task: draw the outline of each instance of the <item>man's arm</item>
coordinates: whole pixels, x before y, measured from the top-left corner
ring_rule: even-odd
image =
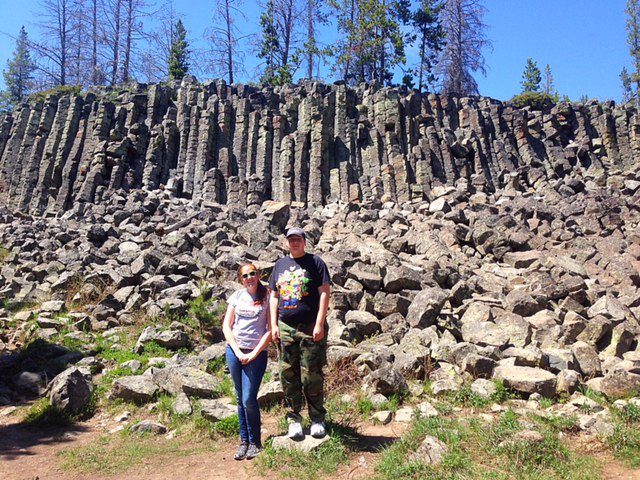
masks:
[[[319,297],[320,295],[319,308],[313,332],[313,338],[314,342],[320,342],[325,336],[325,326],[326,316],[328,308],[331,288],[329,284],[325,284],[318,287]]]
[[[270,294],[269,306],[270,310],[271,332],[271,337],[274,342],[278,342],[280,339],[280,334],[278,324],[278,297],[276,292],[272,290]]]

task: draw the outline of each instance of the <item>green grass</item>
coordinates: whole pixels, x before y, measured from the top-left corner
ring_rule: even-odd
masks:
[[[501,404],[510,399],[517,398],[517,394],[507,388],[502,381],[495,381],[496,391],[488,397],[481,396],[472,391],[471,387],[469,385],[465,385],[456,392],[451,393],[445,396],[445,400],[455,406],[467,407],[479,409],[484,409],[495,403]]]
[[[374,406],[373,402],[367,397],[362,397],[357,400],[356,405],[356,410],[364,419],[368,419],[373,412],[388,410],[394,413],[399,409],[403,399],[399,394],[393,394],[384,402],[383,402],[378,406]]]
[[[206,371],[211,374],[216,374],[223,371],[226,365],[226,357],[222,356],[209,361],[206,368]],[[263,379],[264,382],[269,381],[264,379]],[[266,379],[266,374],[265,377]]]
[[[74,420],[73,417],[50,404],[49,398],[42,398],[29,407],[24,416],[23,423],[32,427],[63,427],[72,424]]]
[[[595,460],[589,457],[575,455],[561,442],[555,428],[543,426],[539,429],[544,441],[533,445],[525,443],[502,443],[524,428],[517,414],[509,410],[500,416],[498,420],[488,425],[476,419],[438,417],[434,418],[417,418],[411,427],[401,439],[384,450],[375,466],[375,479],[477,479],[481,480],[518,478],[535,480],[560,479],[583,480],[597,478],[597,470]],[[447,445],[449,451],[438,466],[427,465],[412,456],[426,435],[434,436]]]
[[[588,398],[600,404],[606,405],[610,404],[607,398],[604,394],[591,389],[591,388],[581,385],[578,389],[578,391]]]
[[[611,409],[615,427],[614,434],[606,440],[612,450],[615,456],[623,461],[632,468],[640,468],[640,407],[633,404],[627,404],[621,409],[613,407]]]
[[[40,304],[38,302],[30,301],[19,301],[17,302],[6,299],[2,301],[2,307],[10,313],[14,314],[21,311],[30,309],[34,308]]]
[[[0,246],[0,263],[4,263],[5,260],[11,252],[10,251],[10,250],[3,246]]]
[[[239,427],[239,420],[237,415],[234,415],[227,418],[214,423],[213,427],[213,431],[218,434],[224,437],[235,437],[239,435],[240,428]]]
[[[62,86],[57,86],[50,89],[37,92],[29,95],[29,101],[39,103],[44,102],[48,95],[56,95],[60,96],[71,95],[77,95],[82,91],[82,87],[78,85],[66,85]]]
[[[534,414],[530,416],[532,420],[540,426],[551,430],[555,432],[561,432],[576,433],[579,431],[578,424],[578,418],[573,415],[557,415],[541,416]]]
[[[186,456],[206,450],[211,447],[190,443],[186,445],[175,438],[171,440],[149,436],[130,436],[126,435],[110,436],[100,436],[93,444],[70,448],[66,448],[57,454],[61,459],[61,466],[63,470],[84,474],[93,474],[102,477],[121,473],[139,465],[151,458],[158,457],[159,462],[167,461],[169,457]]]
[[[617,424],[613,435],[607,439],[607,443],[612,450],[616,458],[623,460],[626,464],[632,468],[640,468],[640,430],[638,426],[631,426],[623,424]]]

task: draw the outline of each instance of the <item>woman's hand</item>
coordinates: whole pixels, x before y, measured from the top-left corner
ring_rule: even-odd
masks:
[[[255,360],[259,353],[260,352],[256,352],[256,350],[253,350],[253,351],[249,353],[244,355],[244,360],[241,360],[241,362],[245,365]]]
[[[238,361],[242,364],[244,364],[248,363],[247,359],[249,356],[249,354],[246,354],[240,351],[236,352],[235,351]]]

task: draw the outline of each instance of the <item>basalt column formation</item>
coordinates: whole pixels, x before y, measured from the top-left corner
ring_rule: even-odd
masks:
[[[221,80],[200,84],[189,76],[178,84],[132,85],[120,90],[99,88],[77,95],[49,95],[42,101],[31,100],[0,119],[0,202],[10,208],[37,215],[61,213],[80,203],[99,203],[115,191],[166,189],[179,197],[225,204],[253,205],[268,199],[317,205],[333,201],[390,200],[400,203],[427,197],[433,186],[464,182],[473,190],[491,191],[519,184],[534,187],[571,175],[587,175],[604,185],[615,174],[636,170],[640,141],[640,124],[636,108],[592,102],[585,105],[560,103],[547,113],[518,108],[489,98],[445,96],[406,90],[362,85],[353,89],[343,84],[302,83],[273,89],[227,84]]]

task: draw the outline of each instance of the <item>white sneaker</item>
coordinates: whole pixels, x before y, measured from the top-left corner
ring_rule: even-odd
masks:
[[[300,422],[293,422],[289,424],[288,435],[288,437],[294,440],[300,440],[304,439],[304,434],[303,430],[302,425]]]
[[[325,436],[326,434],[326,428],[324,422],[320,422],[316,423],[315,422],[311,424],[310,432],[311,436],[315,438],[321,438]]]

